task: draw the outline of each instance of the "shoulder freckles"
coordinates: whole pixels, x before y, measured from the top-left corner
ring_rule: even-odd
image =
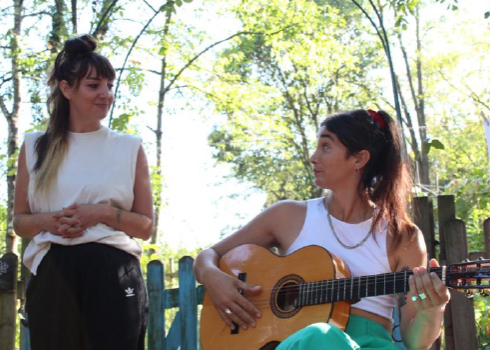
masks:
[[[400,246],[400,248],[404,250],[408,249],[412,249],[415,247],[425,247],[425,239],[423,234],[421,230],[415,225],[411,226],[413,227],[407,227],[403,235],[402,242]]]
[[[412,242],[413,240],[412,244],[414,244],[421,250],[425,252],[426,250],[425,238],[422,232],[419,228],[415,226],[415,229],[413,235]]]
[[[399,257],[398,264],[398,269],[408,267],[412,268],[416,266],[426,266],[427,254],[426,246],[423,234],[415,225],[412,234],[405,235],[405,239],[399,247],[397,256]]]

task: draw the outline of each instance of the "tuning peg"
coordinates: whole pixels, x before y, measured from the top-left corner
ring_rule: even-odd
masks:
[[[484,260],[484,258],[480,256],[478,259],[479,260]]]
[[[489,295],[488,290],[484,289],[483,289],[479,291],[480,295],[484,297],[488,297]]]
[[[468,290],[464,290],[464,294],[467,299],[473,299],[474,296],[472,291]]]

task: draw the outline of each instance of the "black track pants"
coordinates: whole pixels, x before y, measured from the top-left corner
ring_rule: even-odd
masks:
[[[53,244],[39,266],[36,276],[32,276],[27,291],[26,309],[28,316],[31,344],[32,350],[143,350],[148,310],[148,298],[139,262],[135,257],[121,250],[103,244],[90,243],[73,246],[64,246]]]

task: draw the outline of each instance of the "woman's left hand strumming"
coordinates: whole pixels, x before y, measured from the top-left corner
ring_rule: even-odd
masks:
[[[450,292],[435,272],[431,272],[424,267],[413,268],[413,276],[410,277],[409,282],[411,299],[417,312],[425,314],[429,317],[436,311],[443,309],[450,299]],[[435,259],[431,259],[428,265],[432,268],[440,266]]]

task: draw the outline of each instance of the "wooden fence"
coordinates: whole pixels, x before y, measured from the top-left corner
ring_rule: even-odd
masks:
[[[165,289],[165,273],[163,265],[160,261],[151,261],[148,265],[147,279],[150,307],[148,325],[147,350],[199,350],[198,327],[198,305],[202,304],[204,292],[202,286],[197,286],[192,269],[193,259],[187,256],[180,259],[178,272],[179,288],[173,289]],[[413,209],[415,222],[424,234],[430,258],[435,257],[443,264],[448,265],[459,262],[467,258],[474,259],[479,257],[490,258],[490,218],[484,222],[483,232],[485,241],[485,251],[468,253],[465,223],[455,218],[455,205],[453,196],[437,196],[439,242],[435,238],[434,205],[432,197],[415,197]],[[15,342],[16,318],[18,299],[23,299],[23,293],[16,293],[22,289],[24,284],[16,281],[18,260],[15,254],[6,254],[0,261],[0,350],[13,350]],[[472,300],[466,298],[462,293],[451,291],[451,301],[446,310],[444,321],[444,341],[446,350],[478,350],[476,323],[467,321],[475,318]],[[165,329],[165,309],[179,308],[169,330]],[[20,350],[29,350],[28,329],[21,325]],[[432,346],[431,350],[443,350],[441,338]]]

